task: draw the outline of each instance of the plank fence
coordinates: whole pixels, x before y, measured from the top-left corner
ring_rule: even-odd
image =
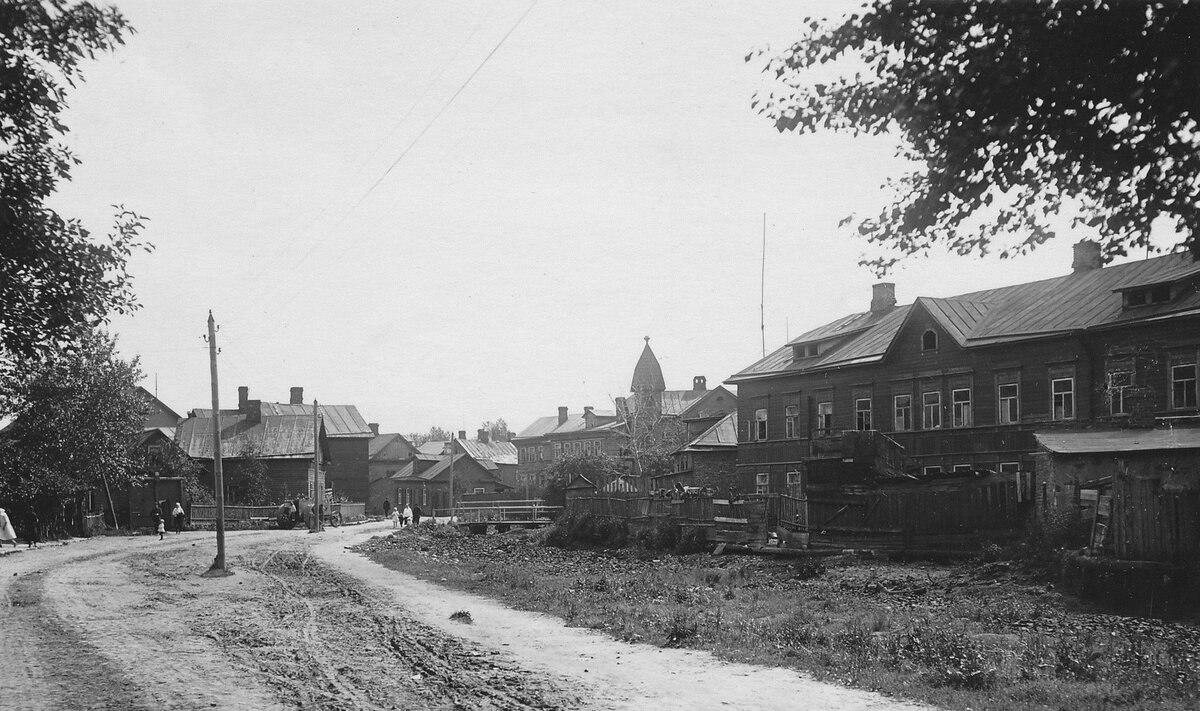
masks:
[[[632,525],[653,525],[662,522],[705,529],[708,540],[764,546],[774,533],[784,542],[805,546],[886,550],[969,550],[991,540],[1001,540],[1018,536],[1032,508],[1032,477],[1009,474],[995,474],[976,478],[921,481],[856,490],[842,488],[810,489],[798,497],[781,494],[750,495],[734,500],[704,497],[657,498],[639,494],[601,494],[576,496],[568,499],[566,512],[627,520]]]

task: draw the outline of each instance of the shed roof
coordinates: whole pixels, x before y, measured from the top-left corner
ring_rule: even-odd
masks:
[[[1200,428],[1171,428],[1167,429],[1140,430],[1133,429],[1106,431],[1060,431],[1035,433],[1036,440],[1048,450],[1057,454],[1087,454],[1184,449],[1200,449]]]
[[[685,445],[679,450],[684,452],[709,451],[716,449],[737,448],[737,412],[731,412],[700,435]]]

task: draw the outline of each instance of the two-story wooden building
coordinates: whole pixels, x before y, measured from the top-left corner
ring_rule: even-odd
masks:
[[[1197,362],[1200,345],[1200,264],[1181,253],[1102,268],[1098,244],[1085,240],[1076,245],[1073,272],[1061,277],[945,298],[920,297],[908,305],[897,305],[893,283],[875,284],[869,310],[843,317],[802,335],[727,380],[739,389],[738,467],[741,484],[747,491],[781,491],[808,476],[837,477],[847,474],[837,463],[862,456],[844,451],[843,441],[902,450],[905,470],[926,475],[959,471],[1033,472],[1036,430],[1149,427],[1167,420],[1184,423],[1197,414]],[[877,431],[879,437],[841,437],[852,430]]]

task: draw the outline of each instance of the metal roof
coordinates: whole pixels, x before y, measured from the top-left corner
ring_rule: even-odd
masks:
[[[251,448],[259,458],[295,458],[312,457],[314,450],[312,416],[284,415],[267,416],[255,423],[248,422],[246,415],[230,415],[222,414],[220,419],[223,456],[234,458]],[[197,459],[212,459],[213,449],[212,417],[198,415],[183,421],[176,430],[176,442],[189,457]]]
[[[440,455],[445,452],[445,448],[448,442],[444,441],[431,440],[424,443],[417,448],[419,452],[423,454]]]
[[[405,450],[413,449],[411,445],[403,435],[399,433],[382,433],[368,440],[368,458],[373,459],[377,458],[387,449],[392,445],[398,442],[406,445]],[[408,451],[405,451],[403,458],[408,456]]]
[[[515,445],[508,441],[497,441],[491,440],[487,442],[460,439],[456,442],[473,458],[477,460],[487,459],[497,464],[517,464],[517,451]]]
[[[1200,449],[1200,428],[1171,428],[1167,429],[1139,430],[1135,429],[1108,431],[1062,431],[1035,433],[1036,440],[1048,450],[1057,454],[1083,454],[1184,449]]]
[[[1120,290],[1166,282],[1175,282],[1200,277],[1200,262],[1193,261],[1189,254],[1171,254],[1150,259],[1069,274],[1065,276],[945,298],[919,297],[912,305],[896,307],[885,314],[858,313],[841,318],[804,334],[729,378],[730,383],[768,376],[880,361],[908,317],[918,308],[931,315],[961,346],[968,347],[1023,340],[1082,330],[1136,322],[1200,309],[1200,288],[1183,289],[1172,302],[1125,309]],[[838,343],[826,353],[812,358],[794,359],[792,344],[829,339]]]
[[[737,412],[732,412],[684,446],[679,451],[687,452],[702,451],[709,451],[717,449],[737,448]]]
[[[373,437],[372,431],[354,405],[320,405],[323,423],[328,437]],[[307,417],[311,425],[313,411],[311,405],[260,402],[260,417],[276,416]],[[212,408],[197,408],[188,413],[197,417],[211,417]],[[232,409],[221,409],[222,419],[243,416],[240,410]]]
[[[666,386],[660,365],[649,344],[649,339],[647,335],[643,351],[635,367],[630,390],[635,392],[644,390],[657,391],[665,390]]]

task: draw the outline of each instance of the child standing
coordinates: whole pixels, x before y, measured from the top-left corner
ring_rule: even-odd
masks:
[[[154,508],[152,515],[155,531],[160,535],[160,540],[164,540],[165,528],[165,522],[161,513],[157,507]]]

